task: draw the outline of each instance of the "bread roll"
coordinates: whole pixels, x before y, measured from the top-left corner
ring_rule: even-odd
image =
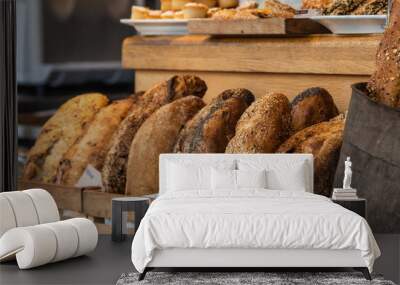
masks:
[[[155,111],[162,106],[175,100],[189,95],[193,95],[201,98],[205,93],[207,89],[205,82],[196,76],[184,75],[186,76],[175,76],[154,86],[142,95],[133,106],[128,115],[120,125],[112,140],[110,150],[106,157],[102,172],[103,186],[107,192],[125,193],[126,171],[129,152],[132,141],[137,131],[146,119]]]
[[[228,153],[273,153],[290,135],[291,122],[290,105],[289,101],[285,95],[277,93],[271,93],[273,94],[268,94],[256,100],[242,115],[236,127],[236,134],[229,142],[225,152]]]
[[[202,99],[194,96],[189,96],[177,100],[162,107],[152,114],[143,124],[138,131],[131,145],[128,163],[126,194],[136,196],[155,193],[158,193],[158,163],[160,154],[172,152],[179,133],[187,121],[193,117],[204,105]]]
[[[344,122],[343,116],[338,116],[330,121],[317,124],[304,129],[296,133],[280,146],[277,152],[282,153],[312,153],[314,156],[314,193],[330,197],[332,190],[334,177],[340,153],[343,138]]]
[[[34,145],[29,152],[27,161],[23,175],[23,179],[36,180],[48,183],[54,183],[56,180],[57,169],[62,158],[65,153],[70,147],[83,133],[86,125],[91,122],[97,112],[102,108],[108,104],[108,98],[104,95],[97,93],[90,93],[77,96],[69,100],[60,107],[57,111],[44,125]]]
[[[324,121],[328,121],[339,114],[339,112],[336,106],[332,97],[326,89],[318,87],[314,87],[305,90],[295,97],[292,103],[292,129],[297,132],[307,127]]]
[[[69,150],[65,154],[61,160],[57,175],[57,182],[66,185],[75,185],[83,173],[88,164],[90,164],[97,169],[101,170],[104,162],[105,156],[109,149],[111,137],[120,123],[125,117],[133,102],[132,98],[128,98],[116,101],[105,107],[98,112],[93,120],[86,128],[85,134],[73,144]]]
[[[245,110],[254,100],[254,96],[248,89],[230,89],[225,91],[215,98],[205,107],[191,120],[186,124],[179,136],[173,152],[196,153],[223,153],[230,139],[234,136],[236,124],[242,114]]]
[[[393,5],[391,11],[390,23],[388,28],[386,28],[383,38],[379,46],[376,58],[376,69],[368,84],[368,88],[370,91],[373,98],[377,101],[388,106],[396,108],[400,108],[400,0],[393,0]]]

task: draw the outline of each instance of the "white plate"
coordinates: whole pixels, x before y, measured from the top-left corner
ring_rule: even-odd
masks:
[[[144,35],[183,35],[188,34],[187,24],[187,20],[164,19],[154,20],[139,20],[125,19],[121,19],[120,22],[127,25],[134,27],[139,34]]]
[[[337,34],[362,34],[383,33],[385,28],[387,16],[385,15],[348,15],[344,16],[313,16],[309,18],[318,22],[328,28],[332,33]]]

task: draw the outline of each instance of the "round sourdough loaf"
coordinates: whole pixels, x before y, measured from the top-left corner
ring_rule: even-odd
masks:
[[[292,129],[296,132],[301,130],[312,125],[325,121],[327,121],[339,114],[338,110],[331,95],[330,95],[328,91],[323,88],[317,87],[313,87],[305,90],[299,94],[293,99],[292,104]]]
[[[312,153],[314,157],[314,193],[330,197],[332,189],[334,177],[339,157],[343,138],[344,124],[344,117],[340,115],[327,122],[323,122],[306,128],[296,133],[292,136],[278,148],[277,152],[282,153]]]
[[[36,180],[48,183],[55,183],[56,179],[57,171],[60,162],[63,156],[74,143],[79,138],[83,135],[85,128],[93,119],[99,110],[108,104],[109,100],[105,95],[97,93],[90,93],[74,97],[63,104],[51,118],[44,125],[34,145],[29,152],[27,162],[24,169],[23,178],[29,180]]]
[[[103,185],[106,192],[124,193],[126,184],[126,171],[130,147],[133,139],[140,127],[147,118],[162,106],[180,98],[191,95],[199,97],[203,97],[207,89],[206,83],[198,77],[189,75],[175,76],[154,86],[139,97],[127,116],[122,122],[112,139],[110,150],[107,155],[105,161],[102,171],[102,175]]]
[[[174,152],[195,153],[223,153],[230,139],[234,136],[236,124],[242,114],[254,100],[254,96],[248,89],[228,89],[215,98],[189,121],[181,132],[174,148]]]
[[[75,185],[82,175],[86,167],[90,164],[95,168],[101,170],[103,166],[104,160],[110,146],[110,139],[120,123],[126,116],[132,105],[133,101],[131,97],[115,101],[100,110],[91,123],[87,125],[84,135],[74,143],[64,155],[58,168],[57,177],[57,182],[66,185]]]
[[[177,100],[162,107],[150,116],[141,126],[132,142],[128,163],[127,172],[126,194],[136,196],[155,193],[158,193],[158,167],[159,155],[162,153],[170,153],[173,149],[180,131],[188,120],[192,118],[205,104],[201,98],[193,96],[189,96]]]
[[[254,102],[243,114],[237,124],[235,136],[229,142],[225,152],[228,153],[273,153],[290,135],[291,122],[290,105],[289,101],[285,95],[277,93],[272,93],[261,97]]]

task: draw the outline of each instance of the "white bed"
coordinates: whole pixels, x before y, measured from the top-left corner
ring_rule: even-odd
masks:
[[[160,195],[152,204],[141,223],[134,238],[132,246],[132,261],[137,270],[142,273],[140,279],[144,278],[145,272],[154,267],[295,267],[352,267],[360,269],[368,279],[372,270],[374,261],[381,254],[366,220],[356,214],[332,202],[328,198],[313,194],[313,155],[292,154],[164,154],[160,157]],[[268,185],[262,188],[229,188],[209,189],[201,184],[209,178],[201,172],[208,167],[215,167],[230,174],[231,169],[238,169],[249,176],[261,169],[266,169]],[[191,183],[190,176],[185,169],[197,168],[201,170],[197,176],[193,178],[193,187],[177,189],[183,185],[175,182]],[[184,166],[180,176],[172,171],[178,165]],[[256,178],[250,176],[250,185]],[[216,174],[209,179],[218,179]],[[239,183],[238,173],[235,182]]]

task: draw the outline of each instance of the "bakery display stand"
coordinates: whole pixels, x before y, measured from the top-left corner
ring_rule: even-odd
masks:
[[[141,221],[145,214],[149,206],[150,202],[150,198],[142,197],[117,197],[112,199],[112,241],[119,242],[125,240],[127,231],[127,212],[134,212],[135,224],[135,232],[139,226]]]
[[[361,217],[366,218],[366,215],[367,203],[366,199],[360,198],[355,198],[353,199],[332,199],[333,202],[340,205],[345,208],[356,213],[361,216]]]

